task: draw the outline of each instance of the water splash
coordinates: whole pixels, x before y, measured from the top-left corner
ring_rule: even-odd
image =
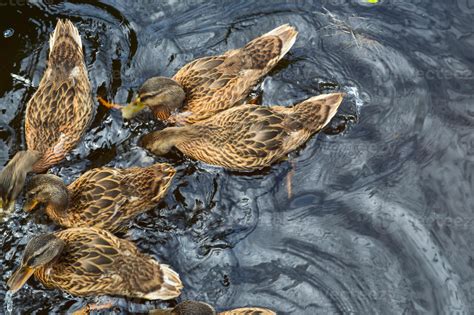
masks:
[[[360,114],[361,109],[364,104],[364,100],[362,99],[360,95],[359,90],[356,86],[348,86],[344,87],[344,89],[349,96],[351,96],[356,106],[357,115],[361,115]]]

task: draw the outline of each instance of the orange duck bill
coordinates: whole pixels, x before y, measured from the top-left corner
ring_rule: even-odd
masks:
[[[121,110],[124,106],[122,105],[109,102],[102,98],[103,97],[98,96],[97,98],[100,104],[105,107],[109,109],[117,109]]]
[[[145,106],[141,101],[139,97],[127,105],[121,105],[109,102],[100,97],[98,97],[100,104],[109,109],[117,109],[121,111],[122,113],[122,117],[125,119],[130,119],[137,115],[138,113],[139,112],[145,108]]]

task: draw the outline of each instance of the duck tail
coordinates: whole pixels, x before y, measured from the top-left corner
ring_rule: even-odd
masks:
[[[279,37],[282,42],[282,46],[280,52],[280,60],[289,51],[294,44],[295,43],[298,32],[295,27],[292,26],[288,24],[284,24],[263,35],[262,37],[271,36],[275,36]]]
[[[70,20],[64,19],[66,20],[58,20],[54,32],[51,34],[49,42],[50,46],[49,59],[49,65],[62,68],[69,72],[77,66],[82,65],[83,63],[82,41],[77,29]]]
[[[318,131],[325,127],[335,115],[342,101],[345,94],[343,93],[332,93],[330,94],[325,94],[312,97],[294,106],[292,117],[297,124],[302,124],[304,128],[308,129],[309,131],[313,133]]]
[[[0,194],[3,209],[10,210],[13,206],[16,199],[23,188],[27,174],[33,170],[33,165],[40,159],[41,155],[38,151],[19,151],[7,165],[3,169],[0,173]]]
[[[160,269],[162,273],[162,282],[158,289],[145,295],[144,298],[150,300],[157,300],[155,299],[167,300],[172,299],[177,297],[181,294],[181,290],[183,286],[178,274],[174,271],[167,265],[163,264],[160,264]]]
[[[295,42],[298,33],[295,28],[287,24],[280,26],[265,34],[252,40],[248,44],[238,51],[239,55],[237,56],[242,64],[242,69],[250,69],[259,71],[258,78],[267,73],[277,64],[279,60],[283,58]],[[233,62],[233,58],[229,59]]]

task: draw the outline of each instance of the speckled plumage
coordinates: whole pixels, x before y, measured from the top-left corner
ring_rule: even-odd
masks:
[[[100,295],[116,295],[149,299],[170,299],[179,296],[182,285],[178,275],[166,265],[161,265],[151,257],[140,252],[132,242],[118,238],[106,231],[94,228],[73,228],[53,233],[55,236],[64,242],[64,248],[58,257],[51,262],[36,269],[34,273],[35,277],[47,287],[60,289],[77,296]]]
[[[261,169],[281,159],[307,141],[309,137],[323,128],[332,119],[343,99],[343,93],[334,93],[313,97],[292,107],[273,106],[269,107],[247,104],[238,106],[219,113],[208,119],[194,124],[181,127],[170,127],[163,130],[154,132],[142,138],[141,144],[151,151],[157,154],[164,154],[173,146],[192,158],[211,164],[234,170],[248,171]]]
[[[169,121],[190,124],[208,118],[221,111],[241,103],[248,95],[251,89],[263,76],[267,74],[288,51],[293,46],[298,32],[292,27],[285,24],[251,41],[242,48],[228,51],[221,55],[201,58],[189,63],[179,70],[173,78],[182,86],[186,94],[186,100],[185,105],[181,112],[168,118]],[[166,118],[166,113],[155,111],[156,117]]]
[[[68,20],[59,20],[50,40],[50,49],[48,65],[37,90],[27,104],[25,120],[25,133],[28,150],[34,150],[42,153],[42,157],[33,166],[33,171],[38,173],[43,172],[64,159],[65,155],[76,146],[83,135],[91,119],[93,107],[93,101],[91,97],[91,90],[86,67],[82,51],[82,43],[78,32],[74,25]]]
[[[66,188],[69,201],[66,209],[61,209],[52,202],[46,202],[46,212],[51,219],[60,225],[66,227],[84,227],[93,226],[115,232],[121,230],[127,221],[137,215],[153,208],[163,198],[169,187],[176,172],[172,165],[159,163],[145,168],[137,167],[122,169],[103,167],[90,170],[83,174]],[[30,196],[30,192],[41,191],[43,185],[54,185],[55,179],[48,179],[53,175],[39,175],[33,178],[28,188],[28,198],[35,199],[34,195]]]
[[[12,204],[23,187],[26,175],[30,171],[41,173],[63,160],[67,153],[75,147],[85,132],[91,120],[93,112],[93,102],[91,96],[91,90],[83,54],[81,38],[75,26],[68,20],[59,20],[53,33],[50,38],[50,49],[47,67],[38,88],[26,106],[25,127],[25,134],[27,146],[27,151],[18,153],[0,173],[0,194],[4,203],[8,206]]]
[[[256,307],[243,307],[245,308],[240,308],[222,312],[218,314],[220,315],[275,315],[277,314],[273,311],[268,309]]]
[[[156,315],[218,315],[216,314],[223,315],[276,315],[276,313],[268,309],[257,307],[246,307],[234,309],[218,313],[216,311],[212,306],[206,303],[197,301],[183,301],[173,308],[163,309],[158,309],[150,311],[149,314]]]

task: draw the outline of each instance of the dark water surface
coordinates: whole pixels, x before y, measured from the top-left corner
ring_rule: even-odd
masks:
[[[25,146],[22,128],[25,106],[38,84],[45,68],[49,36],[58,18],[69,18],[76,24],[83,39],[86,61],[94,93],[117,102],[127,102],[145,78],[156,75],[173,75],[181,66],[197,57],[215,54],[244,45],[247,41],[285,22],[296,26],[300,33],[293,50],[259,86],[263,104],[289,105],[313,95],[337,89],[348,93],[339,113],[356,117],[341,134],[319,134],[287,160],[264,171],[251,174],[234,173],[192,161],[175,152],[164,158],[155,158],[135,144],[139,135],[161,126],[146,115],[125,124],[118,113],[99,108],[92,126],[82,144],[65,161],[50,171],[71,182],[87,169],[106,165],[122,167],[168,161],[180,170],[167,197],[158,208],[135,219],[125,237],[135,241],[142,250],[173,266],[186,286],[180,299],[199,299],[217,306],[219,310],[248,305],[268,306],[283,314],[469,314],[474,312],[474,216],[473,211],[474,117],[474,4],[469,0],[447,1],[379,0],[379,4],[368,4],[361,0],[275,1],[76,1],[72,2],[8,0],[1,4],[0,95],[0,166]],[[0,313],[38,313],[73,311],[89,303],[113,300],[116,312],[141,312],[175,303],[107,298],[76,298],[31,281],[9,301],[3,303]],[[6,298],[6,281],[19,262],[25,245],[31,235],[56,228],[42,213],[26,215],[18,203],[16,211],[0,225],[1,268],[0,301]],[[293,194],[289,199],[286,178],[294,163]]]

